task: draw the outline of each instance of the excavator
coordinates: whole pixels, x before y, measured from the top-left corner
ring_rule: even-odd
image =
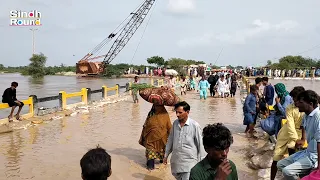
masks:
[[[105,71],[106,67],[110,64],[126,45],[141,25],[151,9],[155,2],[155,0],[144,0],[134,11],[130,13],[130,14],[112,33],[93,49],[82,58],[76,65],[76,71],[77,75],[82,76],[93,76],[102,75]],[[104,46],[113,40],[115,39],[112,45],[107,54],[103,55],[95,56],[99,54]],[[104,58],[102,62],[100,61],[94,61],[99,59]]]

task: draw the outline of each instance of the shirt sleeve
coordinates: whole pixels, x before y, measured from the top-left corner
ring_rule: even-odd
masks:
[[[195,137],[198,153],[197,152],[198,157],[196,158],[198,158],[198,162],[205,158],[206,154],[206,152],[205,152],[202,140],[202,130],[200,126],[197,126],[196,129],[196,137]]]
[[[17,100],[16,95],[16,90],[13,91],[12,99],[15,101]]]
[[[201,179],[198,175],[198,174],[195,168],[192,168],[190,172],[190,175],[189,180],[197,180]]]
[[[298,118],[295,115],[293,107],[288,107],[287,110],[286,115],[288,131],[289,140],[288,141],[288,148],[293,148],[295,147],[295,143],[298,139],[298,136],[295,125],[295,118]]]
[[[314,129],[315,128],[314,132],[315,130],[315,134],[314,137],[317,142],[320,143],[320,119],[316,119],[315,122],[314,127],[315,125]]]
[[[251,95],[247,96],[247,98],[245,99],[245,103],[244,104],[246,108],[250,113],[253,112],[254,112],[249,105],[249,104],[253,97]]]
[[[238,175],[236,165],[231,161],[230,160],[231,168],[232,168],[231,177],[232,180],[238,180]]]
[[[280,103],[277,103],[277,106],[279,110],[283,116],[286,116],[286,107],[291,104],[291,97],[290,96],[286,96],[285,99],[285,101],[282,106]]]
[[[173,131],[175,122],[174,122],[170,131],[170,132],[166,146],[165,154],[165,158],[167,158],[172,151],[173,145],[173,133],[174,133]]]

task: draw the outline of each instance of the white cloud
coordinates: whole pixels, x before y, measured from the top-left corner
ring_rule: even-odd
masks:
[[[261,36],[267,33],[272,33],[276,35],[281,35],[281,33],[285,33],[287,34],[292,30],[298,27],[299,25],[298,23],[294,21],[288,20],[283,21],[277,24],[272,24],[268,22],[264,22],[258,19],[253,21],[251,27],[236,31],[232,33],[207,33],[199,37],[187,38],[182,40],[178,42],[178,45],[182,47],[191,46],[208,45],[217,40],[224,43],[235,44],[245,44],[249,39]]]
[[[195,9],[195,0],[169,0],[168,6],[168,10],[173,13],[182,14],[193,12]]]

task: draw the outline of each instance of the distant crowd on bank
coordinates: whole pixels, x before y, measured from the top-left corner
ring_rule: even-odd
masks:
[[[281,78],[288,77],[294,77],[307,78],[311,78],[320,77],[320,68],[316,68],[312,67],[313,68],[295,69],[279,69],[261,68],[255,68],[249,69],[249,68],[245,70],[245,75],[248,76],[259,76],[278,77],[283,77]]]

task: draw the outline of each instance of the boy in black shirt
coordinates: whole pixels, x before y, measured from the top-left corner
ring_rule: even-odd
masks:
[[[17,120],[20,120],[20,113],[24,104],[23,102],[17,100],[16,95],[16,88],[18,87],[18,83],[16,82],[12,82],[11,85],[11,87],[6,89],[3,94],[2,98],[2,102],[4,103],[8,103],[9,106],[12,107],[11,111],[9,117],[8,115],[9,122],[11,122],[13,118],[13,113],[16,107],[18,106],[19,108],[17,114],[15,116]]]

